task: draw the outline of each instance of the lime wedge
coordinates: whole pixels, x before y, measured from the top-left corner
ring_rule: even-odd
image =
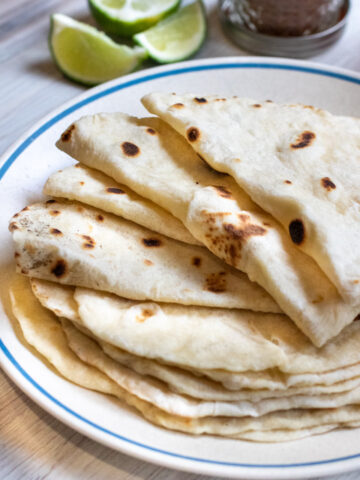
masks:
[[[137,34],[133,37],[134,41],[146,49],[150,57],[160,63],[167,63],[181,61],[193,55],[201,46],[206,36],[206,22],[205,11],[202,2],[199,0],[182,8],[153,27],[144,32]]]
[[[96,21],[107,33],[116,35],[127,36],[131,36],[136,33],[140,32],[149,28],[166,16],[175,11],[178,7],[180,0],[88,0],[91,11]]]
[[[51,53],[58,67],[68,78],[87,85],[94,85],[128,73],[135,69],[147,55],[145,50],[140,47],[131,48],[127,46],[117,44],[104,34],[93,27],[61,14],[53,14],[51,20],[49,42]]]

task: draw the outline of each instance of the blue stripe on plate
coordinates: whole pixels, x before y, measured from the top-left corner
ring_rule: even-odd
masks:
[[[226,64],[204,65],[176,69],[149,75],[114,86],[76,103],[50,119],[24,140],[6,160],[0,169],[0,181],[6,172],[25,149],[36,139],[56,123],[78,109],[103,97],[132,86],[154,80],[159,78],[189,73],[197,71],[244,68],[291,70],[330,77],[360,85],[360,79],[344,74],[326,71],[319,68],[265,63],[224,63]],[[359,454],[312,462],[285,464],[254,464],[225,462],[183,455],[156,448],[130,439],[105,428],[89,420],[71,409],[54,397],[42,387],[21,367],[0,338],[0,348],[11,363],[21,374],[30,383],[49,400],[71,415],[97,430],[123,441],[150,451],[174,457],[192,461],[234,467],[267,468],[289,468],[321,465],[333,463],[359,458]]]
[[[100,98],[129,87],[164,77],[189,73],[197,71],[244,68],[267,69],[290,70],[319,75],[326,76],[346,81],[360,85],[360,79],[347,75],[328,71],[316,68],[276,64],[250,63],[230,63],[226,64],[205,65],[176,69],[165,72],[149,75],[114,86],[91,96],[81,101],[66,109],[48,121],[39,128],[25,140],[21,144],[4,163],[0,170],[0,180],[16,159],[33,141],[57,122],[78,109]]]

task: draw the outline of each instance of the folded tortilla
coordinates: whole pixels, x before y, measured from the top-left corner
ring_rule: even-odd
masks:
[[[177,95],[157,93],[146,96],[142,101],[150,112],[158,115],[174,127],[211,166],[219,171],[229,173],[254,201],[281,222],[293,244],[312,257],[335,285],[345,300],[355,306],[360,304],[360,216],[359,212],[360,196],[359,192],[360,174],[360,119],[337,116],[311,106],[295,105],[279,105],[272,102],[257,102],[251,99],[223,98],[216,96],[201,97],[201,103],[194,94]]]
[[[193,235],[219,257],[240,270],[246,272],[251,280],[256,282],[269,292],[281,308],[316,345],[320,346],[336,335],[356,317],[358,309],[345,303],[333,285],[312,258],[302,252],[293,244],[280,224],[271,216],[262,210],[240,189],[232,178],[215,171],[197,156],[184,139],[158,118],[139,119],[123,114],[101,114],[82,118],[73,124],[62,136],[57,146],[88,166],[97,169],[168,210],[183,222]]]
[[[15,243],[17,270],[23,274],[71,285],[77,285],[115,293],[127,298],[219,307],[230,308],[247,308],[254,310],[278,312],[280,310],[271,297],[258,285],[250,281],[246,275],[226,265],[204,248],[182,243],[156,233],[138,225],[100,210],[74,203],[56,202],[52,200],[27,207],[13,217],[10,227]]]
[[[162,208],[150,201],[136,194],[123,184],[119,184],[109,177],[100,172],[80,164],[76,164],[52,174],[48,179],[44,187],[44,194],[54,197],[63,197],[70,200],[76,200],[122,217],[161,234],[183,242],[196,245],[201,244],[189,232],[179,220]]]

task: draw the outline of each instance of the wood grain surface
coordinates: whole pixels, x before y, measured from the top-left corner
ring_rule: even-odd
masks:
[[[91,479],[118,479],[125,480],[146,479],[199,480],[206,477],[174,471],[158,467],[116,452],[93,441],[74,431],[49,415],[23,394],[5,374],[0,371],[0,480]],[[86,89],[67,80],[57,69],[50,57],[47,45],[50,14],[56,12],[68,14],[78,19],[92,23],[85,0],[0,0],[0,155],[34,123],[53,109]],[[360,71],[360,0],[353,0],[353,6],[347,29],[339,42],[327,51],[310,60]],[[242,55],[247,54],[229,42],[222,32],[218,21],[215,0],[207,0],[206,4],[209,23],[209,34],[208,39],[196,58]],[[360,480],[359,471],[327,478],[337,480]]]

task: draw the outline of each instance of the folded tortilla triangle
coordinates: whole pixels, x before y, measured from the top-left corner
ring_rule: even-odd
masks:
[[[122,217],[154,231],[183,242],[196,245],[200,244],[184,226],[182,222],[162,208],[150,201],[136,194],[123,184],[119,184],[109,177],[100,172],[80,164],[76,164],[52,174],[48,179],[43,189],[45,194],[54,197],[62,197],[72,200],[76,200]]]
[[[155,93],[145,97],[142,102],[150,112],[158,115],[184,136],[197,152],[215,169],[229,173],[254,201],[280,221],[294,244],[312,257],[335,285],[344,299],[354,305],[360,305],[360,196],[359,192],[360,176],[360,119],[336,116],[311,106],[295,105],[279,105],[272,102],[258,103],[251,99],[223,98],[216,96],[203,97],[201,102],[192,94],[178,95]]]
[[[183,222],[195,238],[202,242],[217,256],[238,269],[246,272],[251,280],[256,282],[269,292],[281,308],[316,345],[320,346],[336,335],[357,316],[358,309],[345,303],[335,288],[313,259],[299,250],[290,240],[281,225],[254,203],[232,178],[215,171],[197,156],[194,151],[181,136],[158,118],[138,119],[124,114],[116,113],[84,117],[73,124],[62,136],[56,145],[81,162],[104,173],[169,211]]]
[[[250,281],[246,275],[226,265],[205,248],[183,243],[156,233],[138,225],[103,211],[75,203],[50,201],[29,206],[14,216],[10,226],[15,244],[17,268],[23,274],[71,285],[77,285],[107,291],[132,299],[146,299],[196,305],[205,305],[214,307],[239,308],[279,312],[279,308],[267,292],[255,283]]]

